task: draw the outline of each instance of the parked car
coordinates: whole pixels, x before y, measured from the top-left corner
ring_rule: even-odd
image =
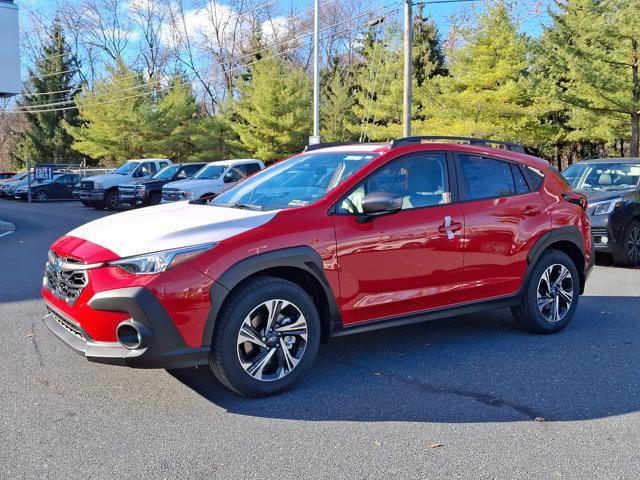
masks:
[[[591,159],[571,165],[563,171],[563,175],[575,190],[583,193],[587,196],[589,205],[587,211],[592,227],[596,252],[604,252],[612,254],[615,263],[621,266],[640,266],[640,158],[606,158],[604,159]]]
[[[164,186],[162,190],[162,202],[164,203],[185,200],[190,200],[202,198],[211,197],[223,190],[252,174],[264,168],[264,164],[262,161],[253,159],[237,159],[211,162],[206,167],[201,169],[192,179],[169,183]]]
[[[86,206],[92,207],[99,210],[106,208],[110,210],[116,209],[119,203],[118,198],[118,185],[125,183],[129,180],[148,178],[163,168],[173,163],[167,159],[141,159],[139,160],[132,160],[127,162],[108,174],[87,177],[81,180],[74,191],[74,196],[79,199]]]
[[[10,184],[14,182],[19,182],[27,177],[27,172],[19,172],[21,173],[17,173],[11,177],[4,179],[0,179],[0,198],[5,197],[7,196],[4,189],[4,186]]]
[[[5,182],[0,185],[0,197],[2,197],[10,199],[14,199],[16,190],[21,187],[28,184],[27,173],[25,173],[16,175],[13,179],[9,179]],[[34,177],[32,172],[31,177],[31,181],[34,181]]]
[[[208,202],[180,202],[101,218],[71,231],[51,245],[42,291],[48,310],[43,322],[58,337],[90,361],[136,367],[180,368],[208,364],[223,384],[242,395],[257,396],[283,391],[308,371],[316,356],[320,341],[347,334],[508,306],[521,326],[535,333],[552,333],[563,329],[573,318],[593,261],[591,236],[584,195],[575,192],[546,161],[519,152],[519,145],[472,139],[473,145],[434,142],[431,138],[409,137],[383,145],[319,146],[274,165],[233,186]]]
[[[0,170],[0,180],[5,180],[14,177],[16,174],[16,172],[12,172],[8,171]]]
[[[189,179],[195,175],[198,171],[206,165],[205,163],[185,163],[183,164],[173,164],[165,167],[156,173],[149,179],[141,179],[132,181],[118,186],[118,195],[120,203],[132,206],[155,205],[159,204],[162,198],[162,187],[171,182]]]
[[[54,174],[53,179],[41,181],[34,181],[31,185],[31,198],[36,201],[57,200],[71,200],[74,198],[73,193],[74,187],[81,178],[79,175],[71,173],[66,173],[62,174]],[[28,196],[29,186],[25,184],[16,189],[14,197],[20,200],[27,200]]]

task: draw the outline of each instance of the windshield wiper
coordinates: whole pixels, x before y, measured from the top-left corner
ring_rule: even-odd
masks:
[[[218,204],[218,206],[221,206],[231,208],[235,208],[251,210],[256,211],[261,211],[264,209],[263,206],[254,204],[235,202],[237,203],[226,203]]]

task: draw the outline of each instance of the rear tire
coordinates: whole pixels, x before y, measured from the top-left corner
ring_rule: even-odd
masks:
[[[309,295],[297,285],[285,279],[272,277],[259,277],[249,281],[234,291],[226,302],[217,320],[209,363],[214,374],[226,386],[240,395],[251,397],[266,396],[286,390],[313,365],[319,348],[321,327],[317,310]]]
[[[614,264],[625,267],[634,267],[640,265],[640,222],[633,220],[626,227],[623,232],[620,249],[613,253]]]
[[[580,280],[577,268],[571,258],[563,252],[551,249],[543,252],[534,267],[525,287],[522,304],[512,308],[512,313],[518,324],[523,328],[534,333],[554,333],[560,331],[569,324],[575,313],[578,303],[580,288]]]
[[[35,192],[33,196],[33,199],[37,201],[44,201],[48,200],[48,194],[46,190],[39,190]]]

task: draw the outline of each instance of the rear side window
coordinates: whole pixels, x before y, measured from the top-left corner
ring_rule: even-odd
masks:
[[[188,177],[192,177],[196,172],[202,168],[202,165],[189,165],[184,167],[184,174]]]
[[[541,185],[545,175],[541,171],[531,167],[525,167],[528,174],[529,182],[533,190],[538,190]]]
[[[515,186],[516,193],[526,193],[530,191],[529,187],[518,165],[511,164],[511,168]]]
[[[510,164],[506,162],[480,156],[468,155],[463,154],[458,156],[461,169],[461,174],[463,191],[462,194],[463,200],[475,200],[479,199],[506,196],[515,194],[516,190]]]
[[[260,165],[256,163],[250,163],[246,164],[238,165],[236,168],[240,169],[246,176],[248,176],[260,170]]]

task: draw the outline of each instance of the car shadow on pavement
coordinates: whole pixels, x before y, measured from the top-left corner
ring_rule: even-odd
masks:
[[[172,376],[208,400],[234,414],[312,421],[407,421],[430,422],[485,422],[530,420],[567,421],[606,417],[640,410],[640,329],[635,312],[640,312],[640,297],[582,296],[575,320],[563,331],[554,335],[534,335],[521,331],[513,324],[508,309],[337,338],[330,345],[322,347],[314,368],[289,391],[276,396],[260,399],[245,399],[228,392],[206,367],[169,371]]]

